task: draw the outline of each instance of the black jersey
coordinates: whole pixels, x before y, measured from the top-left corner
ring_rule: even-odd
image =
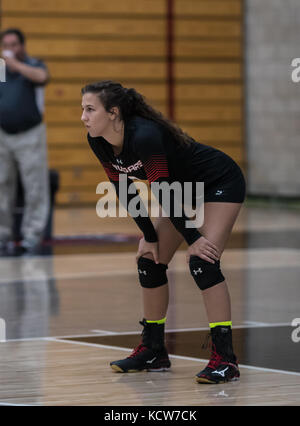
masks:
[[[122,151],[119,155],[115,155],[111,144],[102,137],[91,137],[88,133],[88,141],[91,148],[103,166],[110,181],[114,184],[117,193],[119,196],[119,174],[125,174],[130,178],[146,180],[150,183],[155,182],[181,182],[204,182],[206,190],[229,173],[232,166],[233,160],[222,152],[214,148],[197,142],[191,139],[191,143],[186,145],[180,145],[174,141],[172,134],[159,123],[136,116],[124,124],[124,141]],[[176,217],[171,212],[170,219],[176,228],[183,236],[189,245],[198,239],[201,235],[196,228],[186,228],[185,224],[186,218],[183,212],[182,217]],[[146,241],[153,242],[157,241],[157,235],[149,216],[133,218],[142,231]]]

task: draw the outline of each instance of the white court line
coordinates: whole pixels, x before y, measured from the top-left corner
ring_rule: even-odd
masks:
[[[102,348],[109,349],[122,350],[120,351],[132,352],[132,349],[122,347],[106,345],[93,343],[83,342],[77,341],[67,340],[56,338],[49,337],[44,339],[44,340],[48,341],[57,342],[70,343],[72,344],[85,346]]]
[[[106,336],[131,335],[138,335],[142,333],[142,331],[129,331],[119,332],[104,330],[92,329],[94,330],[90,330],[92,334],[77,334],[57,336],[46,336],[12,339],[8,339],[1,342],[0,343],[18,342],[35,341],[41,341],[49,339],[49,338],[60,339],[83,338],[86,337]],[[268,328],[284,326],[291,326],[292,328],[291,322],[273,323],[254,322],[248,321],[247,324],[233,325],[232,327],[233,329],[254,328],[261,328],[263,327]],[[205,327],[192,328],[170,329],[166,329],[165,332],[178,332],[201,331],[209,331],[209,327],[207,326]]]
[[[106,345],[100,344],[96,344],[85,342],[74,341],[54,338],[46,338],[45,340],[49,341],[79,345],[93,347],[123,351],[132,352],[132,349],[121,347]],[[282,374],[299,376],[300,378],[300,373],[283,370],[273,369],[261,367],[251,366],[249,365],[239,364],[239,367],[246,369],[261,371],[265,372],[278,373]],[[197,358],[177,355],[168,354],[170,358],[179,359],[190,361],[193,361],[201,363],[207,363],[208,359]]]
[[[0,402],[0,406],[39,406],[37,405],[29,404],[25,404],[11,403]]]
[[[45,280],[54,279],[65,279],[63,280],[76,279],[92,278],[103,277],[112,277],[112,271],[100,271],[98,272],[87,272],[65,273],[61,273],[46,275],[27,277],[0,278],[0,284],[2,285],[14,283],[17,281],[28,282]],[[114,271],[113,275],[116,276],[132,275],[136,274],[136,270],[125,270],[123,271]]]
[[[117,332],[102,330],[95,329],[97,330],[90,330],[90,332],[99,334],[100,335],[120,335],[120,333],[122,334],[126,334],[127,333],[121,332]],[[129,332],[128,334],[134,334],[139,332]]]
[[[272,323],[258,322],[246,321],[245,320],[246,324],[240,325],[233,325],[232,327],[233,329],[252,328],[268,328],[284,326],[291,326],[291,322],[279,323]],[[136,335],[141,334],[141,331],[130,331],[118,332],[103,330],[94,329],[90,332],[96,333],[100,335],[106,336],[121,335]],[[201,331],[205,331],[205,330],[209,331],[209,326],[205,327],[193,328],[169,329],[164,330],[166,333],[171,332],[178,332]]]

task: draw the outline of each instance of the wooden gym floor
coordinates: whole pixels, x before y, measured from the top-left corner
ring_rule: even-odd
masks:
[[[109,368],[109,361],[126,357],[140,339],[141,327],[138,322],[142,317],[140,288],[137,280],[135,255],[138,233],[132,219],[98,219],[94,209],[55,210],[55,243],[47,246],[43,255],[30,258],[1,258],[0,297],[1,336],[3,340],[0,344],[0,405],[64,405],[137,406],[250,405],[300,405],[300,330],[290,324],[300,316],[300,232],[299,211],[271,208],[243,207],[222,260],[222,269],[228,281],[231,293],[234,330],[234,343],[241,369],[241,381],[220,385],[200,385],[195,383],[194,376],[205,364],[209,354],[202,346],[207,334],[207,323],[201,295],[187,271],[184,246],[176,254],[169,267],[170,303],[166,328],[166,341],[171,355],[172,369],[165,373],[136,373],[127,375],[115,373]]]

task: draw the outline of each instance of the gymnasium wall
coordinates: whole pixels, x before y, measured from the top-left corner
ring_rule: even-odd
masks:
[[[297,71],[292,65],[293,59],[300,58],[299,37],[300,0],[246,0],[246,46],[245,55],[247,66],[246,71],[247,100],[246,105],[247,131],[248,183],[248,191],[253,195],[276,197],[280,196],[291,197],[300,197],[300,170],[299,166],[300,152],[299,138],[300,130],[300,82],[291,80],[293,71]]]
[[[1,0],[1,28],[17,27],[24,31],[27,37],[27,50],[30,55],[42,58],[48,65],[52,79],[46,90],[46,106],[45,119],[47,124],[50,167],[59,170],[61,178],[61,187],[57,199],[58,204],[66,206],[90,204],[94,205],[99,198],[95,191],[97,184],[103,180],[107,180],[101,167],[88,148],[85,130],[81,122],[81,87],[89,82],[104,79],[118,80],[127,87],[134,87],[148,98],[149,102],[168,116],[172,113],[169,103],[170,96],[174,96],[173,119],[197,140],[223,150],[234,158],[245,169],[243,126],[243,91],[242,0],[115,0],[111,2],[104,0]],[[170,42],[173,47],[173,63],[168,63]],[[173,21],[168,20],[168,7],[172,6]],[[170,87],[172,73],[174,86]]]

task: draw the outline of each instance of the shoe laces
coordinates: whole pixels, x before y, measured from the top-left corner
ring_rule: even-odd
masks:
[[[133,350],[133,351],[131,355],[127,358],[133,358],[135,357],[139,354],[147,349],[147,347],[141,343]]]
[[[206,349],[209,348],[211,352],[211,354],[209,362],[207,366],[208,367],[214,369],[216,369],[222,360],[223,359],[221,355],[217,352],[215,344],[211,342],[211,333],[208,333],[208,334],[205,341],[202,346],[202,349]]]
[[[211,356],[209,362],[207,366],[208,367],[215,369],[217,368],[222,360],[223,359],[221,355],[217,353],[214,345],[212,345],[211,354]]]

